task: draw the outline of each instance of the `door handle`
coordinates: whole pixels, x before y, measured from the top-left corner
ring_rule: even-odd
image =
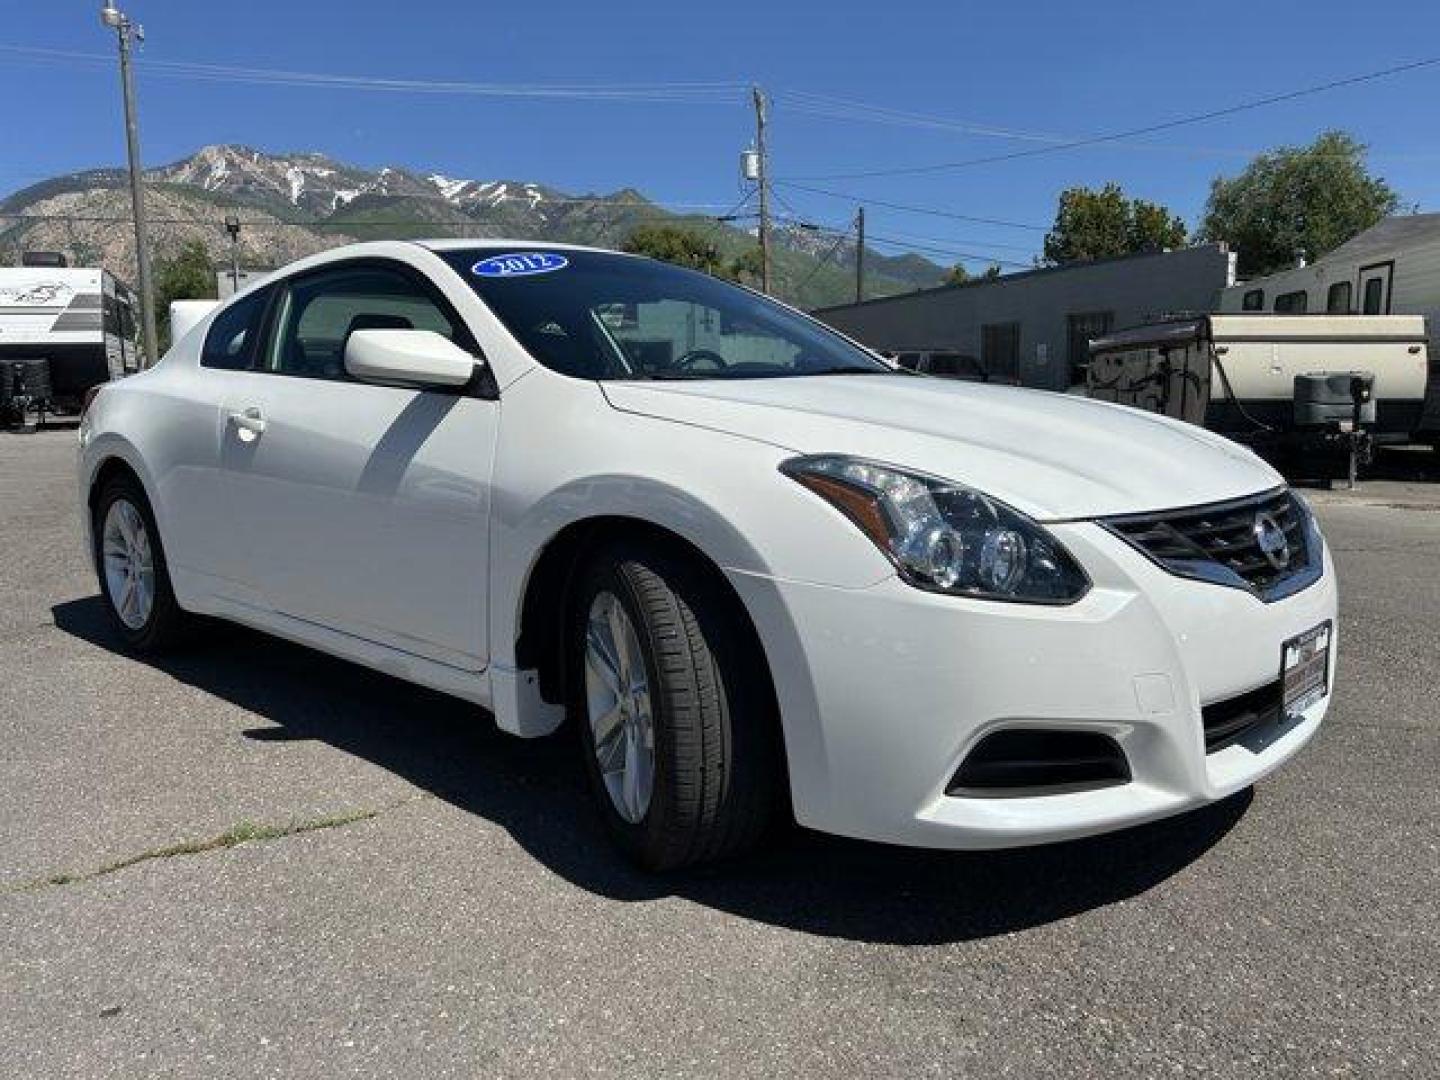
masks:
[[[254,406],[241,411],[233,411],[228,414],[229,421],[234,425],[241,440],[247,442],[253,441],[265,431],[266,423],[259,409]]]

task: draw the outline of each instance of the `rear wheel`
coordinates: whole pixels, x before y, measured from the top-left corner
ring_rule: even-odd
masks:
[[[775,708],[763,659],[733,597],[698,566],[656,544],[624,543],[606,549],[583,576],[571,619],[572,696],[586,768],[601,812],[620,846],[643,867],[662,869],[723,858],[748,848],[760,839],[772,819],[781,780]]]
[[[118,476],[106,482],[95,501],[92,520],[96,564],[102,596],[115,627],[129,648],[144,652],[159,651],[173,644],[185,629],[186,617],[176,602],[153,513],[140,483],[128,476]]]

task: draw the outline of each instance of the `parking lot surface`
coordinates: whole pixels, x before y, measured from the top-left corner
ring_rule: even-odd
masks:
[[[1440,499],[1423,474],[1314,497],[1342,575],[1338,693],[1327,723],[1304,754],[1253,791],[1197,813],[1111,837],[1018,852],[960,855],[899,850],[790,831],[758,857],[701,873],[655,879],[629,869],[609,848],[590,810],[570,737],[525,742],[504,737],[475,708],[247,631],[219,628],[173,659],[141,661],[118,652],[79,542],[70,430],[0,439],[0,1076],[736,1076],[1440,1076]]]

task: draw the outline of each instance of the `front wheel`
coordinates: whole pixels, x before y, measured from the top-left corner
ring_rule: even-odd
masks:
[[[655,544],[617,544],[604,551],[583,575],[571,622],[572,696],[587,773],[604,819],[621,847],[640,865],[657,870],[727,857],[757,843],[772,819],[780,782],[778,725],[765,663],[734,597],[701,568]]]

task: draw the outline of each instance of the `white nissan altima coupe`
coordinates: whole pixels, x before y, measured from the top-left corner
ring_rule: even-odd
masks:
[[[573,716],[600,811],[623,849],[655,869],[716,858],[753,844],[778,814],[831,833],[911,845],[976,849],[1052,841],[1133,825],[1215,800],[1251,784],[1295,753],[1315,732],[1330,701],[1337,607],[1334,567],[1307,505],[1252,453],[1197,428],[1139,411],[1066,396],[899,373],[816,321],[750,291],[649,259],[589,249],[470,241],[359,244],[297,262],[218,308],[145,373],[104,386],[80,425],[80,489],[102,592],[121,638],[139,652],[176,643],[192,613],[230,619],[478,703],[509,733],[542,737]]]

